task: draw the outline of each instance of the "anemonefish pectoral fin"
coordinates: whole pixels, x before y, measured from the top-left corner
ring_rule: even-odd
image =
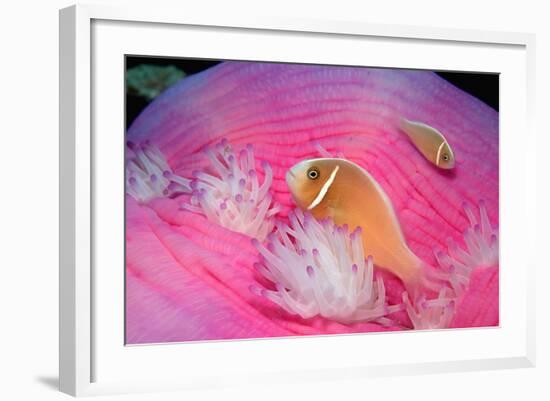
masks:
[[[328,200],[326,203],[327,216],[333,219],[334,220],[339,216],[337,215],[338,209],[338,201],[339,200],[336,199],[332,200]]]
[[[332,207],[328,206],[326,209],[325,215],[334,221],[336,216],[336,209]]]

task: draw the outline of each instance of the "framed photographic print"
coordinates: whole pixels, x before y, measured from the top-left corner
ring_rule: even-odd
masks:
[[[251,381],[277,383],[297,377],[307,380],[427,372],[531,366],[534,362],[532,252],[534,185],[530,122],[533,83],[532,35],[313,21],[227,18],[221,21],[206,16],[77,5],[60,12],[61,151],[60,390],[75,395],[240,385]]]

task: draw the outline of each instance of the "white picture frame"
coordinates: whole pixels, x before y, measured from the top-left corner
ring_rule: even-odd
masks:
[[[298,380],[356,379],[373,376],[535,366],[534,315],[534,286],[535,253],[531,251],[535,222],[535,180],[534,133],[531,126],[534,96],[534,36],[529,34],[383,25],[343,21],[294,20],[256,16],[220,17],[188,13],[184,10],[167,10],[151,8],[114,8],[107,6],[79,5],[60,10],[60,390],[74,396],[125,392],[205,388],[244,384],[251,381],[258,383],[281,383]],[[128,53],[153,55],[182,56],[186,51],[161,38],[184,34],[187,27],[204,35],[206,44],[209,36],[233,38],[260,35],[265,42],[276,44],[286,40],[327,41],[337,37],[341,42],[363,40],[384,41],[388,46],[403,44],[422,52],[422,46],[437,46],[440,59],[415,57],[405,60],[406,54],[379,54],[369,65],[437,69],[472,70],[500,72],[505,79],[501,83],[502,118],[501,123],[501,217],[502,243],[513,242],[516,247],[501,254],[501,264],[519,265],[521,269],[502,269],[501,304],[503,315],[500,328],[473,329],[438,332],[407,333],[399,340],[408,348],[453,341],[454,349],[420,358],[416,353],[393,358],[372,353],[370,360],[351,355],[342,358],[334,351],[344,346],[366,347],[365,338],[379,348],[384,346],[386,335],[315,337],[134,347],[125,347],[121,336],[123,291],[120,286],[123,268],[113,276],[96,272],[121,257],[120,250],[98,252],[105,226],[100,219],[114,219],[121,222],[114,231],[120,233],[123,225],[120,215],[104,214],[104,202],[121,203],[109,195],[108,189],[122,177],[120,146],[123,141],[123,128],[118,139],[96,141],[94,134],[99,127],[122,127],[122,72],[119,55]],[[226,49],[217,49],[213,40],[211,52],[219,58],[255,59],[270,61],[309,61],[290,46],[287,53],[271,54],[269,46],[238,52],[225,42]],[[102,114],[99,97],[107,96],[97,82],[110,82],[120,93],[120,105],[112,104],[109,115]],[[307,363],[285,370],[284,357],[299,352],[312,356],[323,342],[324,361],[312,359]],[[254,365],[255,355],[276,357],[271,368]],[[181,360],[193,361],[193,366],[180,366],[181,374],[166,375]],[[203,355],[221,360],[213,367],[199,363]],[[360,65],[365,62],[345,54],[340,62]],[[102,179],[107,169],[115,172],[110,183]],[[329,62],[339,55],[335,53],[314,59]],[[512,226],[525,233],[519,238],[507,230]],[[105,313],[104,300],[113,303],[113,313]],[[225,364],[221,361],[242,359],[241,366]],[[480,54],[481,59],[459,57],[462,53]],[[154,372],[146,366],[165,366],[166,371]],[[480,344],[466,351],[462,344]],[[525,133],[520,137],[512,135],[512,131]],[[108,63],[110,72],[103,74],[103,69]],[[512,190],[517,183],[523,191]],[[102,301],[97,298],[96,291],[100,291]]]

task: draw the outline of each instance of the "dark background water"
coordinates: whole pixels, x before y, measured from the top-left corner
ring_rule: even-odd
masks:
[[[437,74],[457,87],[479,99],[497,111],[499,110],[499,76],[497,74],[462,72],[436,72]],[[187,76],[200,72],[221,62],[216,60],[173,58],[126,56],[126,70],[141,65],[174,66],[185,72]],[[131,94],[126,91],[126,127],[128,127],[144,108],[148,105],[149,101],[143,97]]]

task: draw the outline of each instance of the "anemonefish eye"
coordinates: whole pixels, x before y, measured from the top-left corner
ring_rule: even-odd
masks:
[[[448,154],[444,154],[443,156],[443,160],[446,161],[450,160],[449,159],[449,155]]]
[[[313,179],[311,180],[316,180],[320,175],[319,171],[316,167],[312,167],[308,170],[307,174],[308,178]]]

